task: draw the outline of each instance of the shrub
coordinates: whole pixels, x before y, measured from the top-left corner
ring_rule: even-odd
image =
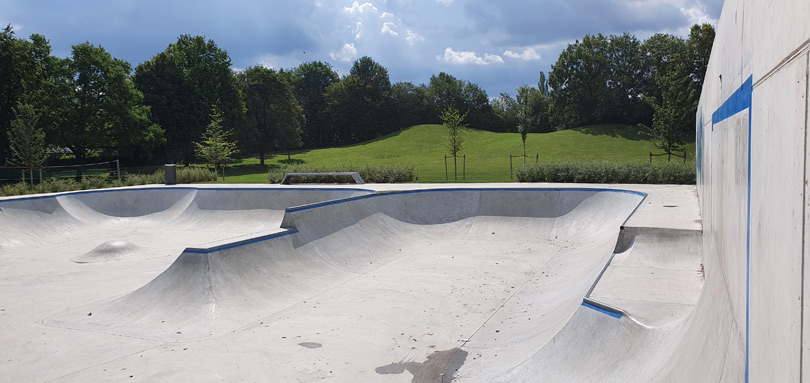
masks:
[[[0,196],[12,196],[28,194],[29,190],[28,185],[20,181],[15,183],[7,184],[0,187]]]
[[[181,184],[207,182],[213,182],[217,181],[217,174],[212,170],[206,168],[196,167],[177,167],[177,183]],[[161,173],[164,170],[160,170]]]
[[[80,189],[80,183],[75,181],[75,179],[71,178],[51,178],[45,180],[42,185],[42,190],[46,193],[55,193],[76,190]]]
[[[312,173],[335,172],[358,172],[365,182],[374,183],[398,183],[411,182],[417,180],[416,170],[413,166],[399,165],[371,165],[338,164],[334,165],[323,165],[319,166],[311,165],[293,165],[282,168],[277,168],[271,169],[268,175],[268,181],[271,183],[280,183],[286,173]],[[328,183],[345,182],[347,177],[323,176],[308,176],[295,178],[295,183]]]
[[[696,172],[694,163],[668,163],[652,164],[640,162],[630,163],[590,162],[549,162],[539,164],[523,165],[516,169],[515,175],[519,182],[547,182],[570,183],[618,183],[641,184],[695,184],[696,178]]]

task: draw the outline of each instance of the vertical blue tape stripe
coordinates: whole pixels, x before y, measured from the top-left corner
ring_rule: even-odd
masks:
[[[747,110],[749,115],[748,133],[747,184],[747,191],[746,244],[746,312],[745,345],[745,382],[749,382],[750,338],[750,274],[751,252],[751,200],[752,126],[752,109],[753,77],[752,75],[712,114],[712,126],[740,112]]]

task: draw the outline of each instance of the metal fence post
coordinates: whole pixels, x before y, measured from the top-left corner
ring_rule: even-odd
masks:
[[[121,184],[122,180],[120,169],[120,162],[117,158],[117,160],[115,160],[116,164],[116,169],[118,177],[119,184]]]

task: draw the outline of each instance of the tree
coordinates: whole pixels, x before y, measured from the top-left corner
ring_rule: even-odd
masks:
[[[209,164],[213,164],[216,170],[222,167],[223,182],[225,179],[225,166],[229,161],[233,161],[233,157],[238,154],[237,145],[236,141],[230,141],[231,130],[225,130],[222,126],[222,117],[220,113],[213,109],[210,122],[203,133],[201,142],[195,142],[196,152],[197,156],[202,158]]]
[[[652,98],[648,99],[654,111],[653,122],[649,128],[648,133],[654,145],[669,155],[680,150],[685,142],[688,132],[692,132],[695,124],[695,113],[697,106],[697,90],[690,78],[681,71],[671,70],[669,73],[659,76],[657,83],[662,92],[662,101]]]
[[[447,131],[448,137],[447,148],[451,154],[454,160],[454,176],[457,180],[457,156],[460,151],[465,138],[464,134],[466,130],[466,124],[464,123],[467,113],[462,114],[456,109],[448,106],[442,113],[440,117]]]
[[[429,123],[436,120],[436,116],[431,114],[433,109],[433,105],[430,101],[429,89],[424,85],[416,86],[409,82],[399,82],[392,85],[391,99],[392,111],[390,119],[396,129],[403,129],[418,124]]]
[[[334,136],[331,131],[331,126],[325,111],[327,107],[325,94],[327,89],[330,85],[339,81],[339,76],[328,63],[315,61],[299,65],[292,73],[294,92],[306,118],[303,127],[302,140],[307,147],[321,147],[334,144]]]
[[[39,125],[39,117],[35,112],[33,106],[26,104],[18,104],[16,111],[16,119],[11,122],[11,129],[7,132],[12,158],[12,163],[21,166],[28,167],[30,171],[35,168],[43,166],[48,156],[45,143],[45,134],[43,130]],[[33,188],[33,175],[32,173],[31,182]]]
[[[224,127],[234,129],[244,115],[244,107],[231,66],[231,61],[226,51],[219,48],[213,40],[207,40],[201,36],[181,35],[176,42],[169,45],[166,50],[136,68],[134,80],[137,86],[144,94],[145,104],[154,107],[153,115],[166,131],[168,155],[171,160],[182,160],[185,165],[189,163],[193,154],[193,141],[198,141],[209,118],[209,108],[214,104],[222,115]]]
[[[281,76],[273,70],[259,66],[249,68],[238,76],[240,85],[246,106],[245,125],[245,136],[249,137],[260,157],[260,165],[264,165],[266,151],[274,149],[289,149],[301,146],[301,126],[303,122],[303,115],[300,107],[292,92],[291,85],[283,81]]]
[[[142,94],[136,90],[129,76],[131,66],[125,61],[114,58],[101,47],[85,43],[73,46],[72,60],[68,61],[67,69],[60,81],[67,94],[60,105],[61,115],[57,124],[51,127],[54,142],[60,146],[70,148],[77,159],[82,159],[93,153],[111,155],[116,154],[126,157],[149,157],[152,149],[164,142],[162,129],[150,121],[149,109],[142,104],[143,98]]]
[[[689,75],[696,84],[700,90],[703,84],[715,36],[715,29],[709,24],[696,25],[696,24],[691,27],[689,37],[686,43],[687,58],[689,67]]]
[[[11,129],[11,124],[15,118],[15,110],[20,103],[30,105],[38,116],[39,124],[45,127],[53,122],[57,109],[54,101],[59,99],[60,95],[54,88],[55,71],[61,66],[63,61],[50,55],[51,49],[48,41],[42,35],[32,34],[29,40],[15,38],[13,28],[9,25],[0,31],[0,164],[3,164],[10,154],[7,132]]]
[[[390,96],[391,88],[387,70],[369,57],[365,56],[357,60],[352,67],[350,74],[338,82],[333,83],[328,86],[325,95],[327,106],[326,112],[330,119],[333,133],[337,143],[344,144],[354,143],[375,138],[381,135],[389,133],[394,130],[388,122],[391,98]]]
[[[665,65],[660,66],[655,73],[655,89],[660,92],[658,96],[650,96],[645,99],[650,105],[654,111],[652,125],[647,127],[649,136],[656,147],[663,150],[670,155],[676,151],[680,151],[688,136],[694,134],[695,118],[697,107],[714,36],[714,30],[710,25],[705,24],[701,26],[695,24],[691,29],[689,39],[684,43],[673,42],[669,43],[668,56]]]

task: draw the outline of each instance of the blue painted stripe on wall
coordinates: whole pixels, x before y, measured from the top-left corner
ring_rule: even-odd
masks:
[[[751,75],[712,115],[712,125],[716,124],[730,117],[751,107],[753,84]]]
[[[750,275],[751,253],[751,184],[752,124],[752,109],[753,75],[749,77],[712,115],[712,126],[740,112],[747,110],[749,115],[748,124],[747,189],[746,245],[746,308],[745,341],[745,382],[749,382],[750,318]]]
[[[586,302],[582,302],[582,306],[589,308],[602,313],[618,319],[619,319],[623,316],[621,314],[606,310],[587,303]]]

